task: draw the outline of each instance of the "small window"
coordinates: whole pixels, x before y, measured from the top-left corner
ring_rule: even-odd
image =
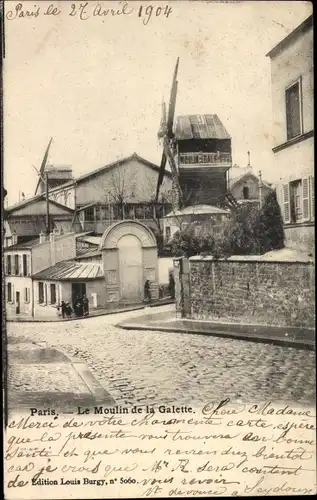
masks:
[[[50,300],[51,304],[56,304],[56,285],[54,284],[50,284]]]
[[[12,274],[12,264],[11,255],[8,255],[7,258],[7,274],[10,275]]]
[[[15,275],[19,275],[19,256],[17,253],[14,257],[14,273]]]
[[[12,237],[6,237],[5,239],[6,243],[6,247],[8,247],[12,245]]]
[[[28,272],[27,265],[27,255],[25,254],[23,254],[23,276],[27,276]]]
[[[25,288],[24,291],[24,301],[25,303],[29,303],[30,301],[30,290],[29,288]]]
[[[170,238],[171,234],[171,230],[170,226],[167,226],[165,229],[165,236],[167,240]]]
[[[12,302],[12,284],[9,282],[7,285],[7,302]]]
[[[38,299],[40,304],[43,304],[44,302],[44,286],[43,282],[39,282],[38,285]]]
[[[301,91],[300,80],[294,84],[286,90],[286,110],[287,132],[287,139],[289,140],[298,136],[302,133],[301,116]]]
[[[92,222],[94,221],[94,207],[88,207],[90,208],[85,209],[84,214],[85,221]]]
[[[243,189],[243,197],[245,200],[249,199],[249,188],[248,186],[244,186]]]
[[[302,217],[302,182],[303,181],[299,180],[290,183],[290,206],[291,218],[291,222],[295,223],[301,221]]]

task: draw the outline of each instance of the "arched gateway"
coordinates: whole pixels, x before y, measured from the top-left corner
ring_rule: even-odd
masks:
[[[140,302],[143,298],[144,283],[148,278],[151,282],[151,289],[153,298],[158,297],[157,260],[157,246],[155,237],[150,229],[143,224],[134,220],[125,220],[114,224],[105,231],[102,237],[99,249],[102,253],[103,266],[105,275],[106,289],[106,299],[107,303],[114,302]]]

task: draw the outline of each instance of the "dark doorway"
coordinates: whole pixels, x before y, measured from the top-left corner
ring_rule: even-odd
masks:
[[[16,314],[20,314],[20,293],[18,290],[16,293]]]
[[[243,198],[245,199],[249,199],[249,187],[245,186],[244,188],[243,186]]]
[[[82,299],[85,294],[86,296],[86,284],[84,283],[72,283],[72,302],[74,307],[76,299]]]

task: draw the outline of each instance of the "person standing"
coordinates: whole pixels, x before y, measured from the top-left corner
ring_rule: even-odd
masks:
[[[83,297],[83,314],[84,316],[88,316],[89,314],[89,300],[85,294]]]
[[[146,280],[144,287],[144,298],[145,302],[151,302],[151,290],[150,288],[151,284],[150,280]]]

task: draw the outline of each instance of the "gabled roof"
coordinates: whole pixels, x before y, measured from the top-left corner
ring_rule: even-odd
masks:
[[[6,209],[6,213],[9,214],[16,210],[26,207],[31,204],[44,199],[46,195],[45,196],[45,192],[40,194],[33,197],[17,203]],[[53,205],[70,213],[74,213],[74,210],[59,203],[50,199],[49,202],[50,205]]]
[[[62,281],[87,280],[91,280],[105,277],[104,276],[101,267],[101,266],[97,264],[83,263],[72,261],[62,261],[33,275],[32,278],[36,280]]]
[[[271,58],[275,56],[302,34],[306,32],[307,30],[313,26],[313,16],[311,15],[307,18],[298,26],[265,55]]]
[[[195,115],[179,116],[176,118],[175,131],[175,136],[177,140],[202,139],[229,139],[231,138],[224,126],[216,114],[205,114],[201,115]]]
[[[65,187],[69,186],[75,183],[78,184],[98,175],[103,172],[108,171],[118,166],[128,162],[132,160],[136,160],[142,163],[158,173],[161,170],[159,166],[151,162],[140,156],[136,153],[131,154],[133,155],[128,156],[114,162],[106,165],[82,175],[76,178],[72,181],[60,185],[58,188]],[[166,170],[164,175],[167,177],[172,178],[171,172]]]
[[[239,176],[236,177],[230,180],[230,177],[229,180],[229,185],[230,189],[240,182],[241,181],[246,177],[250,176],[254,178],[257,182],[260,182],[260,178],[250,170],[247,170]],[[262,179],[262,182],[263,186],[270,188],[271,188],[271,185],[267,182]]]

